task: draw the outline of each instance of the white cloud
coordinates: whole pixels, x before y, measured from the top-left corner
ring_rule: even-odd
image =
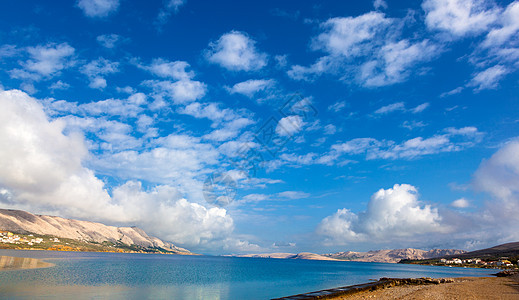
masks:
[[[237,137],[242,129],[254,123],[254,121],[250,119],[250,117],[243,112],[238,112],[231,109],[221,109],[217,103],[202,104],[198,102],[195,102],[178,109],[177,112],[183,114],[190,115],[196,118],[206,118],[212,121],[211,128],[217,128],[210,133],[203,136],[204,139],[216,141],[225,141]]]
[[[498,22],[501,26],[500,28],[496,28],[491,30],[487,35],[485,40],[482,44],[483,47],[494,47],[499,46],[510,40],[519,30],[519,2],[515,1],[508,5],[508,6],[504,12],[500,16]]]
[[[276,83],[273,79],[266,80],[266,79],[259,80],[251,79],[246,81],[237,83],[232,87],[227,89],[231,94],[235,94],[235,93],[244,95],[251,98],[258,92],[263,91],[271,87]]]
[[[211,42],[209,45],[210,49],[206,53],[206,57],[209,62],[217,64],[229,70],[236,71],[253,71],[258,70],[267,65],[267,55],[258,51],[255,46],[255,41],[250,38],[247,34],[236,31],[231,31],[231,32],[224,34],[215,42]]]
[[[57,80],[59,81],[53,83],[49,88],[49,89],[54,90],[65,90],[69,88],[70,88],[70,86],[69,84],[64,82],[60,80]]]
[[[110,219],[116,221],[124,221],[124,216],[119,207],[111,202],[110,197],[104,188],[103,182],[96,178],[91,170],[82,167],[82,161],[88,154],[81,135],[64,135],[62,132],[66,123],[59,121],[49,122],[40,104],[34,99],[19,91],[13,90],[0,92],[0,100],[2,107],[0,122],[0,154],[3,158],[0,163],[0,182],[4,189],[9,190],[19,205],[28,205],[36,209],[59,210],[68,215],[73,215],[79,217],[93,216],[97,219]]]
[[[99,116],[103,115],[114,116],[118,115],[124,117],[137,117],[143,110],[142,105],[146,103],[146,95],[140,93],[136,93],[124,100],[116,99],[109,99],[95,102],[85,103],[78,106],[78,112],[82,112],[86,115],[95,116]]]
[[[375,60],[368,61],[361,66],[359,77],[363,85],[369,87],[377,87],[389,85],[405,81],[411,73],[411,67],[419,63],[431,60],[434,56],[438,54],[440,50],[436,45],[427,40],[415,43],[410,42],[407,40],[403,40],[393,43],[388,43],[382,47]]]
[[[277,126],[275,130],[278,135],[283,136],[291,136],[300,131],[301,131],[303,126],[304,126],[304,122],[300,116],[290,116],[283,118],[279,121]]]
[[[85,74],[89,78],[90,82],[89,87],[96,89],[104,89],[107,85],[105,78],[102,76],[119,72],[119,63],[115,62],[112,62],[101,57],[96,60],[94,60],[87,64],[81,67],[81,73]]]
[[[402,127],[406,128],[410,130],[412,130],[418,128],[424,127],[427,125],[422,121],[405,121],[402,123]]]
[[[195,101],[204,97],[207,91],[207,85],[201,82],[192,80],[180,80],[175,82],[169,81],[148,80],[143,82],[143,84],[150,87],[155,91],[153,96],[159,99],[166,98],[170,99],[174,104],[183,104]]]
[[[96,39],[98,43],[102,46],[106,48],[111,49],[115,48],[118,43],[121,42],[122,38],[120,35],[114,34],[107,34],[105,35],[98,35]]]
[[[199,246],[215,240],[221,240],[226,238],[232,233],[234,226],[233,220],[227,213],[225,209],[217,208],[207,208],[199,204],[190,202],[182,198],[176,189],[166,185],[154,187],[151,191],[144,191],[140,182],[131,181],[114,189],[113,194],[113,198],[124,206],[125,211],[133,222],[137,222],[145,230],[152,232],[164,239],[185,245],[192,245]]]
[[[373,113],[378,114],[386,114],[398,111],[406,112],[410,112],[414,114],[419,113],[423,111],[429,107],[429,103],[424,103],[419,105],[414,108],[410,109],[409,110],[405,108],[405,103],[403,102],[398,102],[383,106],[378,109]]]
[[[39,91],[35,88],[35,87],[33,83],[28,82],[24,82],[20,84],[20,89],[21,89],[25,92],[31,95],[32,95]]]
[[[68,119],[61,118],[49,121],[40,103],[21,91],[0,91],[0,157],[0,201],[3,207],[26,209],[36,213],[53,214],[69,217],[99,221],[109,224],[138,225],[152,235],[186,246],[215,251],[214,247],[229,250],[259,247],[233,237],[234,222],[225,209],[217,208],[208,208],[199,203],[184,199],[184,193],[199,201],[204,198],[195,191],[201,191],[202,183],[194,178],[209,171],[204,169],[206,164],[216,165],[217,152],[212,146],[202,144],[199,139],[181,135],[172,135],[150,141],[152,149],[140,152],[134,151],[124,151],[113,154],[104,153],[92,160],[81,135],[72,133],[64,134]],[[164,184],[150,187],[145,190],[140,182],[133,179],[113,189],[111,197],[104,183],[95,176],[94,172],[83,165],[88,160],[88,165],[98,165],[104,174],[118,174],[120,178],[144,178],[148,183],[167,182]],[[101,126],[102,119],[90,119],[90,126]]]
[[[471,80],[468,84],[468,86],[474,87],[476,91],[480,91],[486,89],[494,89],[498,87],[499,82],[509,71],[507,67],[500,65],[495,65],[475,74]]]
[[[421,104],[412,109],[411,108],[411,112],[416,114],[417,113],[423,112],[426,109],[430,106],[430,104],[426,102],[426,103]]]
[[[328,109],[329,110],[336,112],[338,112],[344,109],[347,105],[346,101],[339,101],[329,106]]]
[[[182,61],[175,61],[171,62],[164,59],[159,58],[153,60],[149,66],[140,65],[138,66],[159,77],[165,78],[169,78],[177,80],[188,80],[192,79],[196,74],[192,71],[186,71],[186,69],[190,67],[189,63]]]
[[[160,11],[157,17],[157,19],[155,23],[159,28],[167,23],[168,19],[170,18],[172,14],[176,14],[181,6],[182,6],[188,1],[186,0],[166,0],[165,5]]]
[[[492,233],[487,239],[493,241],[499,239],[500,242],[512,241],[518,239],[519,235],[517,231],[519,224],[517,217],[517,212],[519,209],[519,176],[519,141],[514,139],[503,146],[487,160],[483,160],[476,172],[473,175],[472,187],[478,191],[483,191],[489,193],[492,197],[485,202],[484,209],[477,216],[479,217],[477,221],[486,227],[486,231]]]
[[[279,197],[286,198],[292,200],[307,198],[311,195],[309,194],[304,192],[298,191],[285,191],[277,194],[276,193],[277,197]]]
[[[487,161],[483,161],[474,175],[474,185],[478,190],[482,190],[488,192],[498,198],[508,201],[518,201],[515,205],[519,205],[519,185],[516,183],[519,182],[519,141],[513,141],[508,143],[498,151]]]
[[[448,33],[455,37],[462,37],[468,35],[479,34],[486,31],[496,20],[499,14],[499,10],[491,7],[490,2],[482,0],[427,0],[423,2],[422,6],[426,13],[426,24],[429,29],[434,30],[440,30]]]
[[[310,81],[323,74],[327,73],[340,76],[341,81],[352,81],[369,88],[391,85],[402,82],[408,79],[411,74],[416,73],[415,67],[420,64],[432,60],[442,49],[435,43],[428,40],[418,41],[398,38],[407,19],[395,19],[387,18],[383,13],[374,11],[355,17],[342,17],[332,18],[321,24],[323,32],[313,39],[311,45],[313,50],[321,50],[328,54],[317,59],[315,63],[307,67],[294,64],[287,73],[292,79]]]
[[[15,78],[38,80],[44,77],[49,78],[55,75],[60,71],[71,66],[74,62],[71,58],[76,50],[65,42],[61,44],[48,44],[44,46],[28,47],[27,51],[30,56],[30,59],[21,63],[24,69],[15,69],[10,71],[10,75]]]
[[[457,208],[466,208],[470,206],[470,202],[466,199],[465,198],[461,198],[456,200],[451,203],[451,206]]]
[[[14,45],[5,44],[5,45],[0,46],[0,60],[3,58],[8,57],[12,57],[18,54],[19,53],[19,49]]]
[[[393,188],[381,189],[372,196],[365,211],[356,214],[345,208],[339,210],[334,214],[323,219],[317,228],[317,232],[327,238],[329,244],[342,245],[352,242],[372,241],[387,242],[396,239],[409,239],[419,235],[441,232],[448,232],[448,228],[442,225],[442,219],[437,209],[427,205],[423,205],[418,199],[417,189],[413,186],[408,184],[395,184]]]
[[[378,109],[373,113],[377,114],[385,114],[397,111],[401,111],[405,110],[405,107],[404,102],[399,102],[391,104],[382,107]]]
[[[332,18],[320,25],[326,31],[319,35],[313,40],[312,45],[313,49],[319,50],[323,50],[333,55],[340,55],[348,57],[354,57],[366,54],[372,47],[371,43],[377,34],[385,31],[386,27],[391,24],[391,20],[386,18],[383,13],[376,12],[372,12],[356,17],[344,17]]]
[[[105,17],[114,12],[118,10],[119,6],[119,0],[78,0],[77,5],[83,12],[87,17]]]
[[[373,3],[374,8],[377,10],[382,8],[383,9],[387,9],[388,7],[387,3],[385,2],[387,1],[381,0],[374,0]]]
[[[390,140],[379,140],[372,138],[359,138],[343,143],[332,145],[330,154],[334,154],[336,159],[342,154],[356,155],[366,153],[366,159],[411,159],[426,155],[448,152],[453,152],[460,151],[469,147],[480,141],[483,134],[473,127],[457,128],[447,128],[443,134],[438,134],[428,138],[417,137],[403,142],[399,144]]]
[[[336,126],[332,124],[329,124],[324,127],[324,133],[327,135],[331,135],[335,134],[337,130]]]

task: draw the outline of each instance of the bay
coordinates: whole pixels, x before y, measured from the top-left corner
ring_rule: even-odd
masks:
[[[68,299],[217,299],[267,299],[361,283],[382,277],[452,277],[489,276],[495,270],[396,264],[337,261],[325,261],[270,259],[209,256],[188,256],[149,254],[130,254],[5,250],[0,250],[0,255],[5,256],[38,258],[54,264],[53,267],[34,269],[10,270],[0,271],[0,298],[19,299],[49,298]]]

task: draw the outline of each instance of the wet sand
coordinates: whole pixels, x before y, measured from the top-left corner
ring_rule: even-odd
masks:
[[[456,278],[454,283],[446,283],[435,285],[413,285],[399,286],[373,291],[365,291],[353,295],[332,297],[326,299],[347,299],[349,300],[368,299],[458,299],[462,300],[475,299],[519,299],[519,274],[508,277],[461,278]]]
[[[39,259],[29,258],[18,257],[4,256],[0,256],[0,271],[5,270],[27,269],[42,268],[50,267],[54,266],[54,264],[43,261]]]

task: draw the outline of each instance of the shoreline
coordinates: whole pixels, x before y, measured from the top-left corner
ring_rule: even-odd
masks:
[[[470,277],[448,278],[381,278],[377,281],[373,282],[330,289],[295,295],[272,299],[273,300],[331,299],[342,300],[354,300],[375,298],[388,299],[482,299],[519,299],[519,273],[507,274],[502,272],[494,275],[497,277]]]

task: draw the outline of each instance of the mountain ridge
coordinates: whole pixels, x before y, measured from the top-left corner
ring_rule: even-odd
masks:
[[[237,257],[262,258],[291,259],[319,260],[342,261],[376,262],[391,263],[397,263],[404,259],[420,259],[435,258],[447,255],[455,255],[464,253],[467,251],[454,249],[439,249],[425,250],[410,248],[403,249],[381,250],[374,250],[366,252],[361,252],[349,251],[324,254],[318,254],[306,252],[296,253],[271,253],[255,254],[231,255]]]
[[[99,243],[108,242],[118,244],[118,243],[130,246],[135,245],[147,249],[155,248],[162,249],[175,254],[192,254],[189,250],[182,248],[153,236],[149,236],[145,231],[135,226],[129,227],[119,227],[102,224],[97,222],[69,219],[57,216],[39,215],[20,210],[6,209],[0,209],[0,230],[4,230],[19,233],[27,233],[43,235],[50,235],[58,237],[87,242]]]

